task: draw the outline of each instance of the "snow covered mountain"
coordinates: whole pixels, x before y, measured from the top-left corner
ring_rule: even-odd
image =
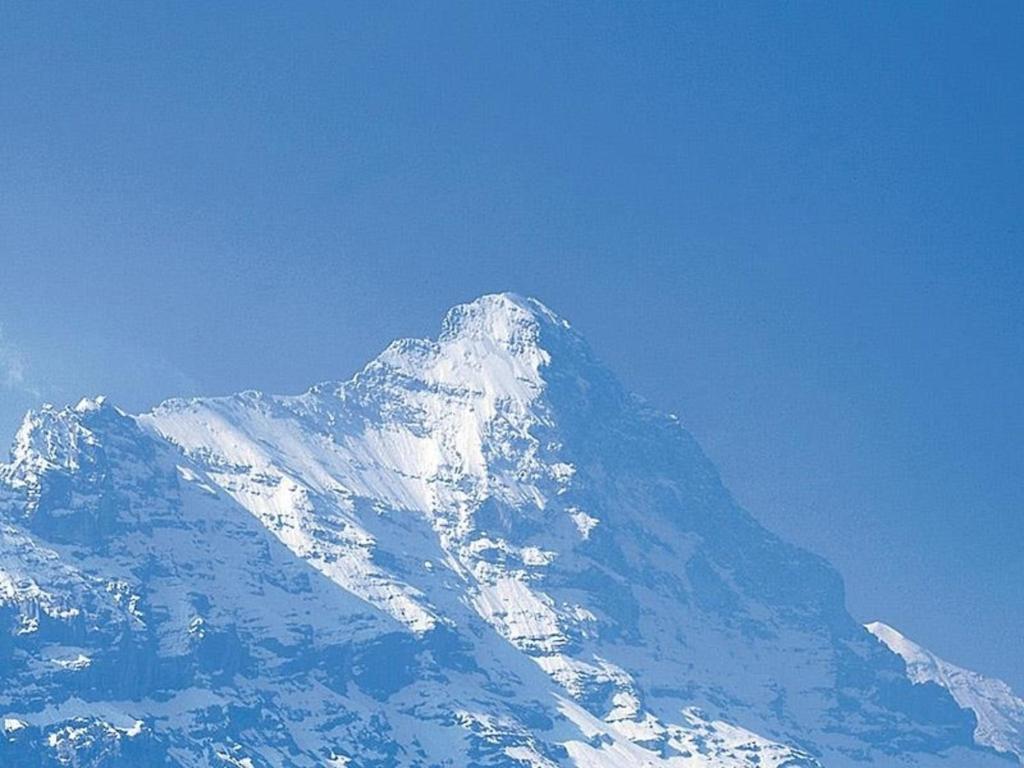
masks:
[[[825,561],[775,538],[735,503],[700,448],[674,417],[657,412],[622,387],[566,322],[536,301],[502,293],[451,309],[438,340],[399,340],[348,382],[319,384],[298,397],[245,392],[232,397],[169,401],[147,414],[132,417],[101,399],[27,415],[0,481],[0,766],[533,766],[717,768],[849,768],[868,765],[967,768],[1015,765],[1006,742],[985,738],[977,718],[951,688],[921,675],[846,613],[841,578]]]
[[[915,684],[935,683],[948,690],[961,707],[974,713],[977,719],[975,738],[978,743],[990,746],[1001,752],[1015,754],[1024,766],[1024,700],[1016,696],[1004,681],[988,678],[945,661],[910,640],[891,627],[881,622],[872,622],[865,627],[890,649],[904,659],[909,677]]]

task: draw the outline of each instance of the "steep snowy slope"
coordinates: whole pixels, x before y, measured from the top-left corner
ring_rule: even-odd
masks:
[[[29,415],[0,474],[0,703],[6,736],[0,743],[0,765],[483,766],[790,766],[1007,766],[1007,760],[974,741],[975,720],[939,685],[907,679],[905,663],[847,615],[839,576],[824,562],[775,538],[735,505],[700,449],[674,418],[657,412],[623,389],[569,325],[535,301],[497,294],[451,310],[438,340],[397,341],[349,382],[322,384],[299,396],[242,395],[169,402],[137,418],[98,400]]]
[[[1005,682],[997,679],[988,678],[945,661],[910,640],[891,627],[881,622],[872,622],[866,628],[891,650],[901,656],[906,663],[908,676],[915,683],[933,682],[948,690],[961,707],[972,711],[978,719],[974,737],[978,743],[990,746],[1002,752],[1015,754],[1024,765],[1024,700],[1016,696]]]

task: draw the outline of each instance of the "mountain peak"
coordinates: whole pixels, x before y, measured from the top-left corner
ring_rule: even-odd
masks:
[[[488,400],[510,400],[522,403],[533,399],[544,386],[543,371],[557,361],[573,366],[581,360],[592,360],[587,345],[568,323],[538,300],[511,293],[485,295],[450,309],[442,322],[441,332],[436,339],[401,339],[394,342],[351,381],[351,386],[380,387],[382,377],[394,376],[432,386],[467,388],[486,394]]]
[[[569,323],[560,317],[538,300],[509,292],[484,295],[468,303],[457,305],[448,311],[442,325],[441,340],[467,335],[479,337],[487,337],[500,342],[512,341],[526,330],[535,332],[542,326],[570,329]]]
[[[429,386],[468,387],[517,400],[531,399],[544,386],[542,370],[556,363],[579,372],[599,366],[584,338],[563,318],[537,299],[510,292],[483,295],[471,301],[451,307],[442,319],[440,333],[434,338],[413,337],[396,339],[349,380],[329,380],[313,385],[308,392],[313,395],[382,387],[382,380],[395,377]],[[604,378],[612,377],[608,371],[601,371]]]
[[[99,395],[95,397],[83,397],[74,408],[75,412],[82,413],[97,411],[105,406],[110,407],[107,403],[107,399],[105,395]]]
[[[75,406],[57,407],[47,404],[37,411],[29,411],[24,418],[16,434],[11,453],[11,466],[33,467],[37,470],[44,467],[62,467],[77,470],[79,455],[99,442],[92,429],[105,423],[116,423],[125,418],[124,412],[114,406],[103,396],[92,398],[82,398]]]

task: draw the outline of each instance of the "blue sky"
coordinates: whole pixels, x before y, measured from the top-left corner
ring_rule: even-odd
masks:
[[[809,4],[336,4],[3,4],[0,8],[0,169],[0,434],[11,436],[25,407],[102,392],[133,411],[175,394],[222,393],[249,388],[294,393],[319,380],[347,377],[395,336],[433,335],[444,308],[482,293],[507,289],[537,296],[574,322],[629,385],[686,422],[716,461],[737,497],[772,528],[830,558],[846,577],[850,608],[860,619],[881,619],[954,661],[1002,676],[1024,692],[1024,237],[1024,4]]]

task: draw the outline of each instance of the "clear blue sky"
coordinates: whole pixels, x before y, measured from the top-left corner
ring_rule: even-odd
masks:
[[[1024,72],[1024,3],[521,3],[81,4],[0,4],[0,431],[6,440],[29,405],[102,392],[135,411],[173,394],[303,390],[314,381],[346,377],[395,336],[432,334],[445,307],[495,289],[536,295],[571,320],[633,388],[682,417],[706,447],[740,500],[772,528],[830,558],[847,578],[850,608],[859,619],[883,619],[950,659],[1004,677],[1024,692]]]

